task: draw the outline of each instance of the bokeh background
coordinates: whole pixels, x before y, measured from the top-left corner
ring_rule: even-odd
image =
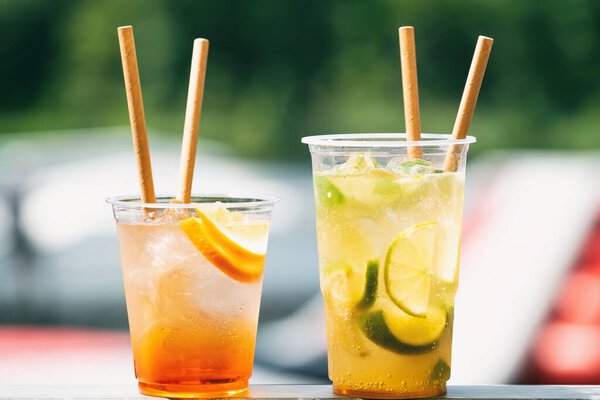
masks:
[[[326,382],[322,327],[311,322],[319,307],[309,154],[299,138],[311,134],[347,132],[398,132],[404,130],[397,27],[415,25],[423,132],[445,133],[451,130],[478,34],[496,39],[471,130],[479,142],[472,147],[466,208],[462,295],[459,299],[453,380],[462,383],[600,383],[600,165],[600,2],[590,0],[472,1],[233,1],[4,0],[0,2],[0,302],[0,383],[97,382],[133,382],[115,230],[105,196],[137,192],[116,27],[133,24],[157,188],[162,194],[174,191],[193,38],[208,37],[210,46],[195,192],[268,192],[283,199],[274,216],[259,335],[256,382]],[[110,369],[99,376],[93,366],[81,367],[91,355]],[[48,366],[66,352],[68,356],[60,368],[48,375]]]

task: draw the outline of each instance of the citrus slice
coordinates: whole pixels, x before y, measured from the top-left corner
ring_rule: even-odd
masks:
[[[332,196],[337,192],[345,203],[351,202],[358,203],[362,205],[377,205],[393,203],[400,200],[402,187],[393,183],[397,176],[391,172],[378,168],[374,168],[360,173],[347,174],[337,173],[327,177],[329,184],[329,192]],[[334,187],[336,191],[330,190]],[[330,199],[335,199],[335,196]]]
[[[369,260],[367,264],[367,268],[365,276],[365,285],[363,295],[360,301],[356,306],[357,309],[367,309],[373,305],[376,299],[377,293],[378,284],[379,264],[379,260]]]
[[[179,223],[180,227],[193,244],[200,252],[208,260],[216,267],[233,279],[244,282],[251,282],[260,279],[263,273],[264,269],[265,254],[256,253],[238,244],[216,226],[208,217],[198,210],[196,210],[198,217],[192,217],[184,220]]]
[[[322,292],[326,301],[329,301],[333,303],[341,309],[347,309],[353,301],[353,297],[357,296],[355,293],[354,274],[353,270],[350,266],[343,264],[340,265],[330,266],[324,269],[320,280]]]
[[[436,221],[413,225],[401,233],[391,245],[386,254],[384,276],[387,293],[393,302],[405,312],[413,316],[424,317],[428,309],[436,234]]]
[[[444,360],[440,358],[433,368],[430,375],[430,380],[434,383],[438,382],[445,383],[450,377],[451,373],[451,369],[449,365]]]
[[[335,339],[348,353],[358,357],[363,357],[369,354],[369,350],[366,339],[359,329],[358,325],[353,322],[356,316],[353,305],[364,300],[363,286],[365,285],[351,266],[346,264],[330,265],[324,269],[321,278],[321,286],[325,302],[325,306],[328,324],[335,326],[334,331],[339,332]]]
[[[359,326],[366,337],[379,346],[399,354],[423,354],[437,348],[437,342],[444,332],[447,325],[447,313],[440,308],[432,308],[425,317],[417,317],[411,316],[394,307],[369,312],[359,317]]]
[[[317,195],[317,199],[320,204],[325,207],[329,207],[341,204],[344,202],[344,196],[335,185],[332,184],[328,177],[321,175],[315,175],[315,186]]]
[[[407,344],[415,346],[429,346],[434,342],[439,339],[447,325],[447,313],[441,307],[430,307],[427,313],[424,317],[416,317],[408,315],[394,308],[384,309],[383,314],[386,323],[392,335],[400,341]]]

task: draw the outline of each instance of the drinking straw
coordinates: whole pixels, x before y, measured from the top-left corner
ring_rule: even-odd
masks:
[[[479,36],[461,100],[456,120],[453,128],[452,135],[453,139],[464,139],[467,135],[476,105],[477,100],[493,43],[493,39],[485,36]],[[460,145],[451,145],[447,152],[444,164],[445,171],[456,172],[458,165],[458,161],[457,156],[460,151]]]
[[[205,82],[206,71],[209,43],[207,39],[195,39],[194,41],[188,95],[187,100],[182,144],[180,162],[180,172],[179,193],[177,197],[177,201],[183,203],[189,203],[191,199],[191,190],[196,154],[197,142]]]
[[[142,97],[139,74],[134,41],[133,30],[131,26],[118,27],[118,34],[124,77],[128,108],[134,148],[138,170],[139,180],[141,191],[141,199],[143,203],[156,203],[151,165]]]
[[[414,33],[414,28],[410,26],[399,27],[399,35],[401,64],[405,119],[407,138],[408,141],[419,141],[421,132],[417,76],[416,55]],[[422,158],[421,148],[417,146],[408,146],[408,154],[410,158]]]

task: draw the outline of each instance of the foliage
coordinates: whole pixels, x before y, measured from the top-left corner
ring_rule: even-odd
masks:
[[[345,0],[254,0],[199,1],[195,0],[79,0],[3,0],[0,4],[0,83],[0,132],[124,125],[128,123],[116,31],[117,25],[134,25],[148,126],[178,137],[182,128],[192,43],[195,37],[207,37],[211,42],[201,134],[232,144],[237,153],[249,156],[291,158],[307,154],[299,139],[309,133],[403,131],[403,123],[397,28],[402,25],[415,25],[423,128],[427,132],[450,132],[478,33],[493,37],[495,43],[471,131],[480,139],[474,151],[502,147],[588,148],[599,145],[596,132],[600,127],[600,75],[594,72],[600,63],[600,2],[589,0],[537,0],[439,1]]]

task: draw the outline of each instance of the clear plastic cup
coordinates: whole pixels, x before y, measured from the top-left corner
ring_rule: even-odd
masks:
[[[468,147],[476,139],[452,140],[451,135],[423,134],[421,142],[407,142],[405,134],[341,134],[305,137],[302,142],[308,144],[312,156],[321,288],[325,301],[329,375],[336,394],[370,398],[397,398],[434,396],[444,393],[450,373],[452,327],[455,294],[457,287],[465,166]]]
[[[141,394],[173,398],[222,397],[246,393],[252,370],[264,264],[272,206],[277,200],[273,198],[247,198],[224,196],[192,197],[192,204],[171,204],[172,197],[157,198],[157,204],[142,204],[138,198],[114,197],[107,200],[112,206],[117,225],[126,298],[136,376]]]

